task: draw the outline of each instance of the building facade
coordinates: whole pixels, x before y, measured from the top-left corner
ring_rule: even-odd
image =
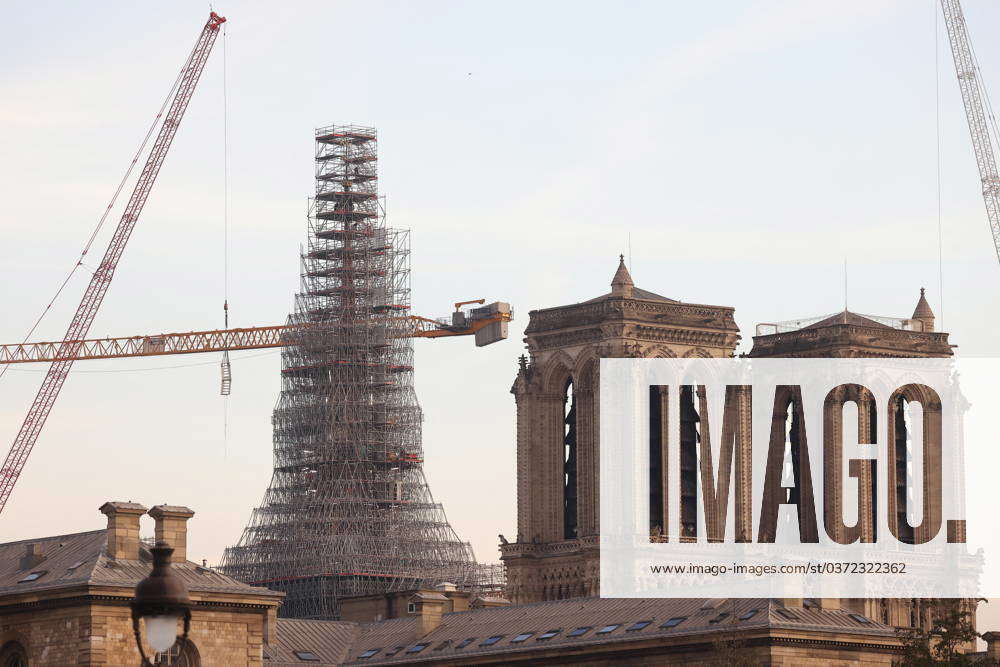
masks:
[[[501,560],[506,564],[508,597],[516,604],[599,594],[599,520],[598,391],[600,358],[700,357],[709,358],[731,357],[740,338],[731,307],[683,303],[636,287],[621,257],[608,294],[577,304],[531,311],[525,339],[529,355],[523,358],[512,389],[517,407],[517,538],[501,545]]]
[[[82,665],[105,666],[138,665],[140,658],[133,631],[130,606],[135,586],[151,571],[151,554],[139,534],[140,519],[148,509],[133,502],[106,502],[100,509],[107,517],[107,529],[0,544],[0,664],[7,666],[47,666]],[[188,586],[193,605],[189,643],[170,657],[170,664],[187,667],[202,665],[262,665],[265,645],[273,642],[278,610],[283,594],[270,590],[248,586],[186,559],[186,521],[195,513],[184,507],[160,505],[147,512],[155,522],[155,539],[169,541],[174,547],[171,568]]]

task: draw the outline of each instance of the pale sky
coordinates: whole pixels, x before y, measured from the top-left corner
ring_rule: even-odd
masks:
[[[497,533],[515,534],[514,407],[510,391],[529,310],[580,301],[606,292],[620,251],[627,255],[636,285],[682,301],[734,306],[747,351],[755,324],[839,311],[846,298],[852,311],[909,317],[922,285],[940,318],[935,99],[935,1],[925,0],[733,2],[505,3],[232,2],[216,9],[226,15],[230,146],[230,305],[233,326],[282,323],[298,284],[298,246],[305,241],[305,200],[313,189],[313,127],[335,123],[373,124],[379,131],[381,182],[391,225],[413,229],[414,313],[445,316],[455,301],[482,297],[511,302],[516,312],[510,340],[478,350],[470,339],[417,341],[416,383],[425,416],[426,475],[455,528],[485,562],[497,559]],[[206,3],[9,3],[0,30],[0,341],[20,340],[71,267],[208,15]],[[235,352],[226,432],[217,355],[77,363],[0,523],[1,541],[99,528],[105,499],[182,504],[195,509],[188,554],[214,562],[238,537],[271,476],[270,413],[279,391],[278,352]],[[223,42],[221,37],[91,334],[97,336],[196,330],[221,326],[223,297]],[[1000,278],[947,42],[939,25],[944,320],[961,355],[992,355],[1000,321]],[[986,0],[965,0],[966,14],[988,85],[1000,101],[1000,6]],[[45,369],[19,365],[0,380],[0,435],[12,441]],[[60,339],[89,276],[81,270],[34,338]],[[108,236],[104,233],[89,258],[96,265]]]

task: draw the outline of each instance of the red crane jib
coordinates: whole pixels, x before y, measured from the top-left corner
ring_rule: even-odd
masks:
[[[226,19],[212,11],[185,65],[171,104],[141,173],[106,251],[85,292],[61,344],[60,356],[68,359],[52,363],[0,470],[0,512],[2,512],[47,419],[73,364],[72,358],[88,332],[114,276],[116,267],[146,202],[205,66],[221,25]]]

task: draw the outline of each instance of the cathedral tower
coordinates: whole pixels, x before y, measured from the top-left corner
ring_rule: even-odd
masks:
[[[525,339],[529,354],[523,358],[512,389],[517,407],[517,539],[501,545],[501,558],[507,567],[508,596],[515,604],[599,594],[599,507],[598,378],[600,358],[731,357],[740,338],[731,307],[683,303],[636,287],[621,257],[608,294],[577,304],[531,311]]]

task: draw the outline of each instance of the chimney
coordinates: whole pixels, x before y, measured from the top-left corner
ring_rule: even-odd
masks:
[[[187,542],[187,521],[195,514],[191,509],[181,506],[158,505],[150,509],[148,513],[155,520],[155,541],[164,541],[171,545],[174,550],[170,561],[181,563],[187,560],[186,546]]]
[[[478,596],[469,603],[470,608],[476,609],[498,607],[511,605],[510,601],[502,597],[482,596]]]
[[[146,513],[147,508],[137,503],[116,501],[108,501],[98,509],[108,517],[107,538],[107,555],[111,558],[119,560],[139,560],[139,521],[141,516]]]
[[[419,616],[419,635],[423,636],[431,632],[439,626],[448,601],[447,597],[439,592],[427,591],[419,591],[409,598],[407,614]]]
[[[32,543],[27,545],[26,546],[26,551],[21,560],[19,566],[19,570],[25,570],[33,568],[45,560],[45,557],[41,550],[41,544],[37,543]]]

